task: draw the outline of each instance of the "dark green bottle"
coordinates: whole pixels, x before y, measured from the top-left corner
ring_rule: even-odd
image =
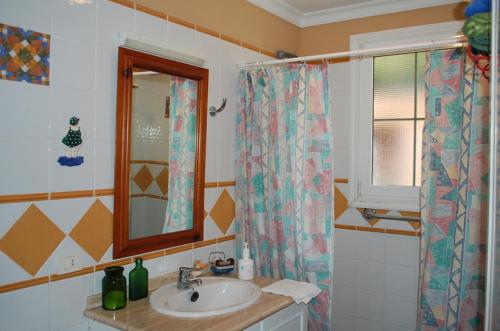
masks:
[[[143,262],[142,258],[135,258],[135,267],[129,274],[129,300],[137,300],[148,296],[148,271],[143,267],[142,262]]]
[[[115,310],[120,309],[125,307],[127,302],[126,297],[126,279],[123,275],[124,268],[120,266],[113,266],[105,268],[105,276],[102,280],[102,305],[103,309],[110,310]]]

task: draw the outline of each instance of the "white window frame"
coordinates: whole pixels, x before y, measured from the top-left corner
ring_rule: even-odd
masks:
[[[371,184],[372,162],[372,131],[373,109],[373,57],[369,56],[350,60],[351,72],[351,120],[351,142],[352,146],[351,153],[350,188],[349,203],[350,207],[384,209],[414,211],[419,211],[419,187],[399,186],[378,186]],[[451,39],[459,35],[464,21],[453,21],[449,22],[434,24],[355,35],[350,37],[350,50],[358,50],[401,45]]]

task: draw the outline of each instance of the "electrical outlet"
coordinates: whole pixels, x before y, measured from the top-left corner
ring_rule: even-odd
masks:
[[[58,263],[58,274],[65,273],[80,270],[81,268],[81,258],[80,254],[76,253],[70,253],[68,254],[60,257]]]

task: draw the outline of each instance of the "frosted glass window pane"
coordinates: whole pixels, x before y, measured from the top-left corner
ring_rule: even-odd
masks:
[[[378,57],[374,57],[374,119],[411,118],[415,116],[415,53],[404,54]]]
[[[421,182],[421,175],[422,169],[421,171],[422,145],[422,136],[423,132],[424,120],[418,120],[416,126],[416,140],[415,167],[415,186],[420,186]]]
[[[373,133],[373,185],[396,185],[413,186],[414,154],[414,120],[406,121],[380,121],[374,122]]]
[[[417,86],[416,90],[417,98],[416,107],[417,105],[417,118],[425,118],[425,79],[424,81],[425,60],[426,52],[421,52],[417,54],[416,68],[417,76]]]

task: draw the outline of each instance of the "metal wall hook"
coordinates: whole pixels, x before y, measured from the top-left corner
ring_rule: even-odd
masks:
[[[227,100],[227,98],[223,98],[223,101],[221,106],[217,109],[216,107],[212,106],[209,109],[209,113],[211,116],[215,116],[218,112],[221,112],[225,108]]]

